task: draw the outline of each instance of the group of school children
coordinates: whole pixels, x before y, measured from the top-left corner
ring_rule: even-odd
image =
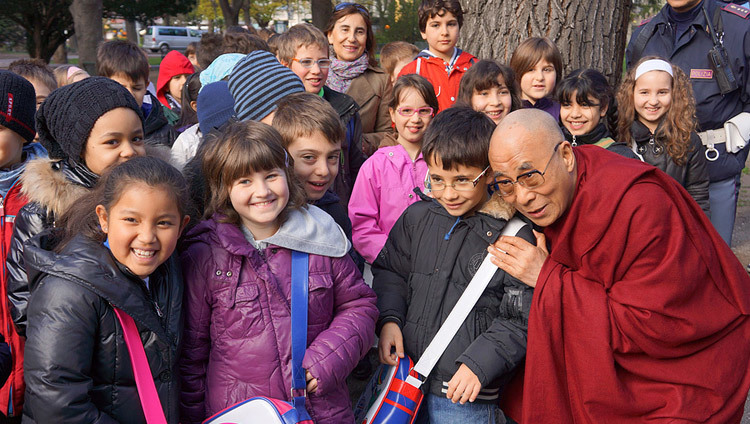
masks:
[[[463,52],[456,47],[463,14],[459,0],[422,0],[418,25],[429,47],[422,51],[407,42],[394,42],[382,47],[379,68],[369,12],[360,4],[339,3],[325,33],[305,23],[267,40],[239,31],[206,35],[190,58],[174,50],[163,58],[156,86],[150,90],[146,55],[132,43],[112,40],[99,46],[96,77],[74,66],[50,68],[25,59],[0,72],[0,177],[2,249],[2,292],[9,301],[0,302],[0,330],[11,350],[0,350],[0,378],[10,375],[0,393],[0,411],[11,422],[145,423],[130,356],[117,313],[124,312],[135,320],[167,423],[197,423],[234,404],[258,395],[291,400],[291,251],[309,254],[308,343],[303,362],[307,385],[306,409],[317,424],[354,422],[346,379],[357,368],[368,378],[367,355],[377,336],[379,362],[392,365],[407,355],[417,362],[515,211],[492,191],[494,180],[487,155],[493,129],[511,110],[538,107],[556,118],[571,145],[593,144],[656,166],[678,180],[708,214],[708,179],[702,146],[695,133],[695,104],[686,74],[662,59],[647,57],[634,66],[616,92],[595,69],[579,69],[562,78],[563,60],[556,46],[546,38],[528,38],[517,47],[508,66]],[[512,422],[498,407],[503,388],[523,362],[532,289],[499,269],[427,379],[419,423]],[[373,273],[372,288],[362,278],[364,266]],[[534,243],[530,230],[523,237]]]

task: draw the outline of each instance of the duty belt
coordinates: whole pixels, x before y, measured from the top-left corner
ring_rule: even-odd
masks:
[[[708,161],[714,161],[718,159],[719,155],[719,151],[715,148],[715,144],[726,143],[727,139],[725,128],[718,128],[720,129],[715,129],[697,133],[703,144],[706,148],[705,156]]]

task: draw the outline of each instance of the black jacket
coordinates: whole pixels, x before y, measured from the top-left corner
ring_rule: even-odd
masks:
[[[601,122],[589,133],[584,135],[576,136],[571,134],[568,129],[561,125],[561,129],[566,140],[570,142],[573,146],[587,144],[595,144],[605,139],[613,139],[609,131],[603,122]],[[640,160],[628,146],[628,145],[624,143],[611,140],[614,142],[605,147],[609,150],[622,156],[633,159]]]
[[[6,259],[8,295],[12,317],[19,335],[24,336],[26,328],[26,311],[29,292],[23,254],[25,241],[47,229],[54,227],[56,217],[74,203],[97,183],[98,176],[83,166],[65,161],[58,161],[42,158],[30,162],[21,178],[24,193],[30,201],[21,209],[16,217],[14,229],[9,251]]]
[[[668,174],[682,185],[698,204],[705,213],[710,217],[709,191],[709,178],[705,156],[705,148],[695,132],[691,133],[690,145],[685,164],[681,166],[676,164],[666,150],[666,145],[659,137],[655,138],[649,129],[639,121],[634,121],[631,127],[631,133],[637,146],[636,150],[643,157],[643,161],[656,167]]]
[[[479,213],[458,219],[452,216],[437,202],[424,200],[410,205],[395,224],[384,247],[373,264],[373,288],[377,295],[380,314],[377,325],[378,335],[385,322],[396,322],[402,329],[405,351],[416,363],[456,303],[486,255],[488,246],[496,241],[514,211],[497,196],[492,197]],[[444,388],[463,362],[477,375],[482,386],[479,401],[497,401],[497,392],[509,379],[526,354],[527,324],[533,290],[529,287],[499,269],[430,375],[425,388],[435,395],[445,396]],[[530,227],[526,226],[518,236],[535,243]]]
[[[343,162],[333,186],[334,190],[341,200],[344,211],[348,210],[348,205],[354,183],[365,158],[362,148],[362,125],[358,106],[352,97],[324,86],[323,98],[328,101],[338,114],[346,130],[346,137],[342,144]]]
[[[167,118],[164,114],[161,102],[154,96],[147,92],[146,95],[151,99],[151,108],[148,114],[144,113],[145,118],[144,123],[144,127],[145,139],[147,143],[158,145],[164,145],[171,148],[179,134],[169,123]]]
[[[148,289],[144,282],[115,261],[108,249],[100,243],[79,236],[71,241],[59,254],[51,250],[55,243],[48,231],[30,240],[25,247],[25,258],[29,273],[31,292],[28,311],[29,320],[24,365],[26,388],[23,422],[52,423],[141,423],[145,422],[122,329],[114,313],[113,305],[121,309],[133,318],[140,333],[159,397],[169,423],[178,423],[178,379],[176,375],[176,363],[181,334],[182,276],[177,256],[173,255],[150,276]]]
[[[312,204],[321,209],[331,216],[334,220],[342,229],[351,243],[352,239],[352,225],[346,211],[342,205],[338,196],[329,189],[322,198],[312,203]],[[352,247],[349,251],[349,254],[352,258],[360,271],[363,272],[365,262],[363,257]]]

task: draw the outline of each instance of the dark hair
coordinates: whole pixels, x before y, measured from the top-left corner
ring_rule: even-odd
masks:
[[[606,118],[605,125],[611,134],[615,134],[617,130],[617,107],[614,93],[605,76],[595,69],[588,69],[578,69],[573,71],[557,84],[556,92],[556,96],[561,105],[569,105],[572,101],[574,92],[576,103],[583,106],[593,106],[590,98],[595,99],[600,108],[607,107]]]
[[[202,69],[207,69],[214,60],[223,53],[223,37],[221,34],[213,33],[207,33],[202,35],[200,42],[198,43],[198,47],[196,53],[196,58],[199,64]]]
[[[46,86],[50,91],[54,91],[58,86],[57,81],[53,72],[49,66],[42,59],[21,59],[13,61],[9,66],[8,70],[26,79],[32,78],[37,80]]]
[[[186,48],[184,55],[188,58],[190,54],[197,54],[198,42],[190,42]]]
[[[273,125],[279,132],[282,138],[282,145],[285,149],[298,138],[312,135],[316,131],[320,131],[330,144],[343,144],[345,137],[345,129],[338,114],[330,104],[317,95],[305,92],[289,94],[278,101],[276,112],[273,119]]]
[[[99,45],[97,52],[96,73],[101,76],[110,77],[120,74],[125,75],[134,82],[142,81],[147,85],[149,81],[150,67],[147,56],[143,50],[132,42],[120,40],[112,40]]]
[[[544,59],[555,67],[556,77],[556,81],[560,81],[562,73],[562,57],[560,52],[556,45],[549,38],[543,37],[531,37],[520,43],[511,56],[510,66],[515,73],[516,78],[519,83],[524,74],[535,67],[538,62]]]
[[[492,60],[481,60],[475,64],[465,73],[460,82],[457,100],[471,106],[471,99],[475,91],[478,92],[495,87],[500,87],[497,77],[502,76],[505,85],[511,93],[511,112],[522,108],[519,84],[512,69],[508,66]]]
[[[230,32],[228,31],[223,35],[223,54],[232,53],[248,54],[258,50],[270,51],[268,44],[262,39],[256,35],[246,32]]]
[[[436,16],[442,17],[448,12],[452,13],[458,22],[459,28],[461,28],[463,24],[463,11],[459,0],[423,0],[418,10],[418,25],[421,32],[425,32],[427,21]]]
[[[200,76],[201,70],[192,74],[188,75],[186,82],[183,86],[181,100],[181,107],[180,118],[174,126],[176,128],[181,128],[193,125],[198,123],[197,112],[190,104],[193,101],[197,101],[198,94],[201,87]]]
[[[393,41],[395,42],[390,42],[383,46],[380,52],[380,63],[382,68],[386,71],[389,76],[392,75],[397,64],[405,60],[412,61],[419,53],[419,48],[413,44],[402,41]]]
[[[226,30],[225,29],[225,34],[249,34],[256,35],[257,31],[251,26],[245,27],[238,25],[231,25],[233,26],[228,26]]]
[[[278,53],[278,45],[281,40],[281,34],[276,33],[272,35],[271,35],[267,41],[268,47],[269,45],[269,50],[272,54],[277,55]]]
[[[434,114],[439,113],[439,104],[435,94],[433,85],[425,78],[416,74],[410,74],[399,77],[393,87],[392,97],[389,106],[390,109],[395,110],[400,102],[403,92],[407,89],[411,88],[416,90],[427,104],[434,109]]]
[[[377,60],[375,56],[376,52],[376,42],[372,26],[372,22],[369,14],[364,6],[357,4],[348,4],[348,5],[335,9],[328,22],[324,31],[325,35],[330,35],[334,28],[337,21],[346,16],[354,14],[359,14],[364,20],[367,31],[367,37],[365,45],[365,49],[368,56],[368,61],[371,66],[377,66]]]
[[[256,171],[265,171],[277,168],[284,170],[289,191],[289,201],[278,219],[283,222],[289,210],[301,208],[306,205],[306,196],[304,190],[296,178],[287,153],[282,146],[281,136],[276,129],[264,123],[253,121],[231,122],[224,128],[224,132],[206,146],[202,162],[202,168],[207,184],[206,203],[204,218],[209,218],[217,212],[226,216],[225,221],[239,225],[241,221],[239,215],[232,206],[229,193],[232,185],[236,180]]]
[[[455,169],[459,165],[475,167],[482,169],[486,168],[489,164],[488,154],[491,136],[497,126],[486,114],[473,110],[470,106],[457,105],[440,112],[430,123],[424,135],[422,149],[423,157],[428,164],[435,164],[435,159],[439,158],[445,170]]]
[[[180,172],[163,160],[153,157],[146,156],[134,158],[111,168],[101,176],[94,188],[85,194],[59,218],[58,226],[63,229],[62,242],[55,248],[58,252],[62,250],[66,244],[79,234],[89,239],[102,243],[106,238],[106,234],[101,230],[96,212],[96,207],[101,204],[108,212],[117,203],[126,189],[131,188],[138,184],[144,184],[150,187],[161,187],[172,199],[176,203],[181,219],[189,213],[190,206],[187,182]]]

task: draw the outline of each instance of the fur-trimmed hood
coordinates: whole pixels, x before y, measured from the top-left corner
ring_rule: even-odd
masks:
[[[22,186],[21,193],[27,197],[30,203],[34,202],[39,204],[45,208],[51,216],[59,216],[64,212],[93,187],[98,180],[98,176],[83,166],[72,164],[64,160],[44,158],[39,158],[30,161],[26,164],[26,168],[20,178]],[[146,155],[170,162],[170,149],[165,146],[146,144]]]
[[[491,195],[487,201],[478,212],[489,215],[497,219],[510,220],[516,212],[516,210],[512,205],[508,203],[499,195]]]

